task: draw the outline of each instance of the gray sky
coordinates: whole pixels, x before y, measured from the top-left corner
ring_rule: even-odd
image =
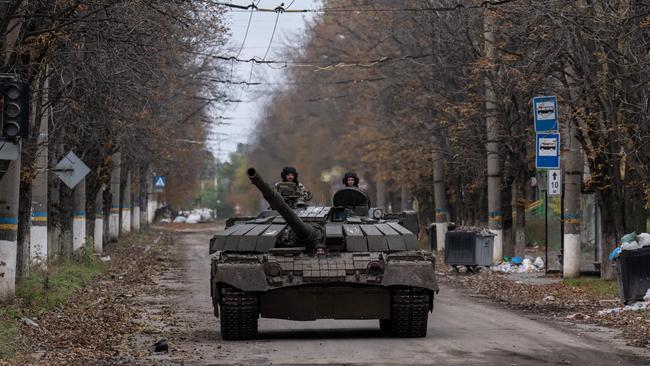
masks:
[[[236,56],[243,43],[240,59],[248,59],[254,57],[263,58],[270,43],[272,45],[266,58],[268,60],[283,58],[280,54],[285,44],[292,44],[292,39],[303,33],[306,22],[311,19],[314,13],[284,13],[279,15],[277,27],[271,43],[271,36],[277,14],[270,12],[253,12],[247,37],[244,44],[244,39],[248,22],[252,14],[248,11],[228,11],[227,16],[232,35],[229,44],[232,55]],[[229,153],[235,150],[238,142],[247,142],[256,120],[260,115],[263,107],[267,99],[260,95],[259,91],[267,91],[266,87],[241,85],[233,88],[231,99],[243,100],[244,102],[228,105],[223,112],[218,114],[223,115],[231,125],[214,127],[213,133],[217,133],[216,139],[212,140],[209,145],[214,154],[221,160],[227,159]],[[275,70],[263,65],[255,65],[250,81],[267,81],[280,82],[284,80],[283,74],[287,70]],[[248,81],[251,69],[251,64],[234,62],[232,69],[232,79]],[[289,9],[310,9],[315,8],[320,4],[320,0],[295,0]],[[258,7],[263,8],[275,8],[284,2],[286,7],[292,0],[261,0]],[[249,5],[251,0],[232,0],[232,4],[243,5]]]

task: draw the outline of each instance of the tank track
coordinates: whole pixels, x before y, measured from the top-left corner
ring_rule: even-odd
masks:
[[[239,290],[232,288],[223,288],[221,302],[221,315],[220,319],[221,327],[221,335],[223,340],[248,340],[256,338],[258,330],[258,298],[256,294]]]
[[[396,337],[425,337],[427,332],[427,326],[430,298],[429,292],[423,289],[409,287],[407,288],[397,288],[392,291],[391,315],[390,324],[390,333]]]

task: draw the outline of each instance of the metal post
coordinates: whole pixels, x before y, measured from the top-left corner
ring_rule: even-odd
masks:
[[[544,214],[545,240],[545,272],[547,275],[549,271],[548,252],[549,243],[548,238],[548,191],[544,191]]]

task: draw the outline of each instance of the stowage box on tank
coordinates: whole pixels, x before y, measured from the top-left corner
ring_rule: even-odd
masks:
[[[299,320],[332,319],[378,319],[382,331],[397,337],[426,337],[428,313],[433,310],[433,299],[438,290],[435,274],[435,259],[433,253],[420,250],[416,235],[406,227],[411,222],[406,215],[382,215],[381,210],[371,210],[367,193],[355,188],[344,188],[335,193],[331,207],[306,206],[287,199],[287,195],[272,189],[252,167],[247,172],[251,181],[261,192],[270,207],[254,218],[230,218],[225,229],[210,240],[211,270],[211,293],[215,316],[220,317],[222,339],[254,339],[257,335],[259,317]]]

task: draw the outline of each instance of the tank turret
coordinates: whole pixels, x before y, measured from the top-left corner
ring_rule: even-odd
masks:
[[[290,206],[284,200],[279,193],[269,186],[257,172],[253,167],[247,169],[247,174],[252,184],[255,185],[262,194],[264,199],[268,202],[271,208],[279,213],[296,235],[297,242],[312,245],[316,245],[323,242],[323,236],[320,227],[310,225],[302,221]]]

